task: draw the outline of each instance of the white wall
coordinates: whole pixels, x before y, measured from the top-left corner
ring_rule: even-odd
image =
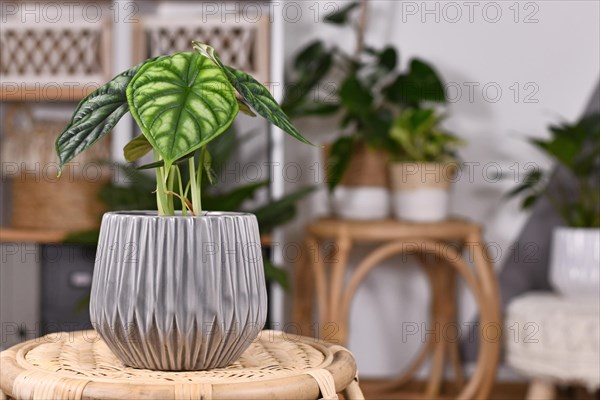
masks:
[[[484,224],[486,241],[495,242],[505,256],[527,216],[520,212],[516,201],[507,202],[502,197],[516,183],[512,174],[516,166],[522,170],[529,161],[546,168],[551,164],[522,140],[527,135],[545,136],[545,126],[562,118],[573,120],[582,112],[599,78],[600,60],[599,3],[587,1],[472,2],[472,19],[464,2],[416,2],[379,0],[369,2],[371,9],[367,42],[374,45],[392,44],[400,48],[402,66],[410,57],[418,56],[432,62],[450,85],[449,96],[456,97],[456,86],[462,87],[462,96],[450,104],[447,127],[469,142],[461,152],[463,160],[472,163],[473,173],[463,177],[453,189],[452,212]],[[402,344],[402,322],[425,322],[429,296],[426,282],[418,269],[412,265],[400,270],[391,262],[372,273],[358,292],[351,316],[350,347],[356,356],[363,376],[389,376],[400,371],[417,349],[418,337]],[[343,32],[314,21],[315,9],[325,12],[325,7],[336,2],[294,2],[302,8],[302,16],[297,21],[292,9],[288,10],[286,30],[286,48],[288,60],[296,50],[316,36],[352,49],[353,38],[350,32]],[[301,218],[287,230],[288,241],[298,240],[305,222],[328,211],[326,196],[324,190],[303,205]],[[313,183],[310,165],[319,159],[319,150],[298,145],[289,139],[286,143],[286,161],[300,163],[306,167],[303,178],[306,183]],[[320,143],[331,139],[336,127],[319,121],[301,121],[301,131]],[[461,320],[473,318],[475,308],[469,295],[461,293]],[[508,178],[496,181],[496,165],[500,166]],[[367,249],[357,249],[353,258],[353,265]],[[453,24],[458,6],[463,17]],[[468,85],[475,85],[474,96],[470,100]],[[492,23],[498,9],[502,11],[498,22]],[[423,8],[440,11],[430,14],[422,14]],[[495,87],[502,89],[502,96],[496,99]],[[515,3],[519,10],[518,22],[515,22]],[[520,89],[515,102],[515,81]],[[483,93],[486,84],[489,91]],[[499,256],[496,266],[502,261]]]

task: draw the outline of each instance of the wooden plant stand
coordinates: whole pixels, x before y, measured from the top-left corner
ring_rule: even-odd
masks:
[[[293,318],[302,333],[311,332],[313,302],[316,296],[318,308],[318,336],[343,345],[347,342],[349,311],[357,289],[368,273],[384,260],[396,255],[415,255],[424,269],[432,289],[431,323],[435,326],[446,327],[450,324],[456,326],[456,273],[463,278],[474,295],[479,307],[479,352],[476,367],[469,381],[465,382],[460,359],[457,341],[435,340],[429,334],[421,350],[402,376],[389,383],[384,389],[396,390],[413,379],[414,375],[428,358],[432,358],[430,375],[426,387],[425,398],[439,398],[447,359],[452,365],[459,399],[480,399],[487,398],[494,382],[500,350],[502,328],[498,287],[492,264],[481,237],[481,228],[477,225],[463,220],[450,220],[437,223],[419,224],[393,220],[375,221],[355,221],[324,218],[307,225],[305,245],[300,262],[296,265]],[[347,283],[345,280],[350,252],[354,244],[374,244],[379,245],[351,271]],[[325,252],[323,242],[331,242],[331,252]],[[473,269],[468,262],[468,258],[472,259]]]

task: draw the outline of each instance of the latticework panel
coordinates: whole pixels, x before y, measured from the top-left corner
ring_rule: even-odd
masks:
[[[32,88],[39,91],[43,90],[44,86],[53,85],[53,89],[60,88],[71,89],[71,93],[84,91],[84,87],[93,88],[109,78],[110,56],[110,25],[102,22],[94,23],[84,22],[25,24],[17,20],[4,22],[0,34],[0,75],[2,82],[3,94],[25,90],[31,92]]]
[[[253,75],[260,81],[265,82],[268,78],[269,43],[268,38],[268,32],[269,26],[267,17],[255,22],[242,21],[234,23],[224,23],[220,20],[210,20],[202,22],[202,18],[176,18],[170,17],[148,17],[143,20],[143,29],[144,53],[140,56],[145,58],[185,51],[192,51],[191,44],[192,40],[208,43],[215,48],[224,63],[246,71]]]

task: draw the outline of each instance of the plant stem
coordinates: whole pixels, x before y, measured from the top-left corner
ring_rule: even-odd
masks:
[[[159,215],[164,216],[168,215],[168,202],[164,180],[164,167],[156,168],[156,179],[157,185],[156,190],[157,202],[157,206]],[[155,152],[154,155],[155,160],[158,161],[161,159],[157,152]]]
[[[174,201],[173,196],[169,194],[174,192],[175,171],[174,170],[175,167],[171,166],[168,173],[167,180],[166,195],[167,193],[167,200],[169,215],[174,215]]]
[[[191,187],[190,186],[192,201],[192,206],[193,210],[192,211],[195,215],[199,215],[201,211],[200,195],[200,191],[198,185],[197,186],[196,173],[195,162],[194,157],[190,157],[188,161],[189,171],[189,180]]]
[[[360,12],[358,24],[356,28],[356,46],[355,53],[354,57],[356,61],[358,61],[362,52],[364,48],[364,42],[365,42],[364,38],[366,29],[367,19],[367,10],[368,12],[367,0],[361,0],[360,5]]]
[[[197,174],[196,181],[197,186],[198,190],[198,215],[201,215],[202,211],[201,196],[202,178],[204,167],[205,158],[206,152],[207,151],[206,146],[203,146],[200,152],[200,156],[198,168],[196,174]],[[192,179],[192,177],[189,178]]]
[[[182,180],[180,168],[176,164],[175,169],[177,173],[177,177],[179,189],[179,196],[181,200],[182,205],[182,216],[187,216],[187,208],[185,200],[187,200],[186,198],[186,194],[183,189],[183,185]]]

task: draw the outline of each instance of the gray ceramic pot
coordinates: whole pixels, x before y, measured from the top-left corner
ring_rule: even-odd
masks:
[[[103,216],[91,292],[90,313],[93,325],[116,356],[128,366],[159,370],[199,370],[226,366],[235,361],[259,333],[266,320],[267,297],[257,221],[254,215],[239,213],[220,213],[210,212],[198,217],[158,217],[155,212],[110,212]]]

